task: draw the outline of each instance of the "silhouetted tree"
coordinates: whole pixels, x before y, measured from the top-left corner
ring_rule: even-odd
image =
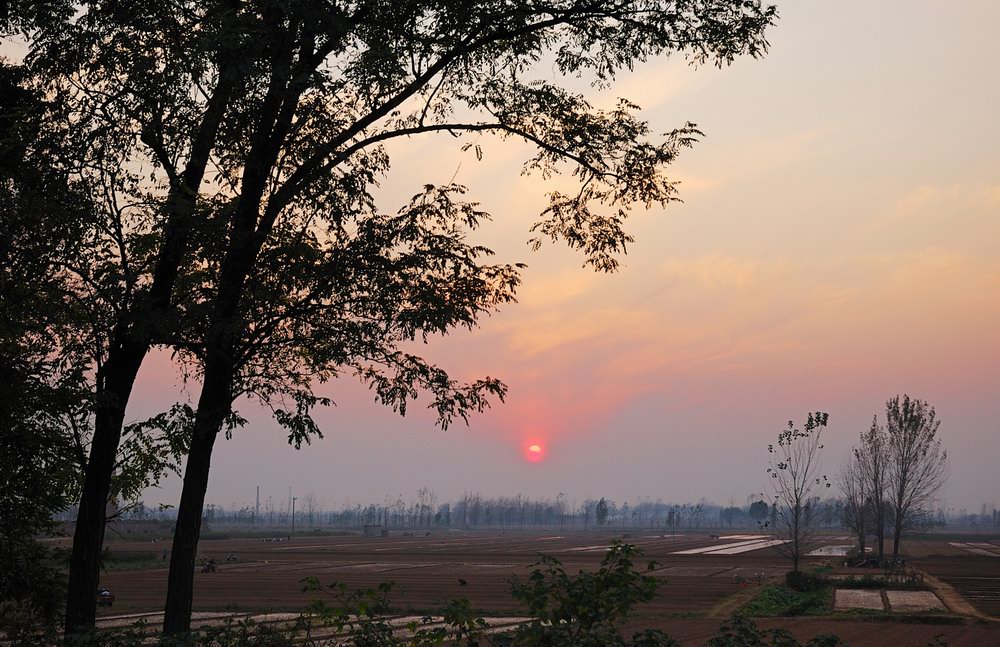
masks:
[[[97,197],[100,187],[74,173],[70,133],[66,127],[64,105],[35,86],[28,68],[0,63],[0,385],[0,570],[5,574],[0,580],[0,618],[42,620],[49,629],[64,597],[52,589],[62,574],[51,568],[47,548],[34,540],[52,529],[51,516],[73,504],[89,466],[87,456],[92,430],[93,372],[109,329],[104,306],[117,301],[117,294],[106,282],[104,257],[113,253],[104,217],[108,213]],[[150,431],[146,421],[132,425],[128,440],[116,449],[108,500],[132,500],[143,487],[155,482],[180,450]],[[102,505],[100,520],[103,528],[105,509]]]
[[[870,513],[866,495],[866,482],[862,468],[854,452],[843,465],[838,475],[838,482],[844,499],[843,520],[846,527],[852,531],[857,539],[860,556],[864,559],[866,552],[866,540],[868,529]]]
[[[25,70],[0,62],[0,634],[20,645],[46,641],[38,632],[53,628],[61,607],[61,573],[53,565],[48,547],[36,539],[54,528],[51,516],[71,505],[85,467],[72,425],[86,426],[86,383],[72,361],[62,362],[56,347],[72,330],[79,311],[65,293],[63,262],[76,254],[86,223],[87,201],[84,193],[53,167],[50,146],[58,144],[58,136],[40,131],[50,109],[38,94],[25,87]],[[75,354],[67,348],[67,361]]]
[[[947,454],[942,448],[937,433],[940,423],[936,418],[936,411],[927,402],[904,395],[902,399],[897,395],[886,402],[886,425],[885,430],[888,459],[888,502],[891,508],[893,523],[893,559],[897,560],[903,532],[918,518],[929,511],[932,502],[944,484],[947,477]]]
[[[814,509],[818,492],[830,485],[825,475],[821,474],[820,455],[822,429],[827,426],[828,414],[820,412],[810,413],[802,430],[797,429],[790,420],[786,429],[779,433],[777,445],[769,445],[770,465],[767,471],[770,476],[774,499],[772,510],[776,524],[771,531],[785,542],[777,547],[792,559],[794,572],[798,572],[801,558],[811,546],[817,518]]]
[[[769,505],[764,501],[760,500],[752,503],[749,508],[748,514],[758,525],[762,524],[767,520],[769,513]]]
[[[622,223],[634,205],[664,204],[675,199],[675,188],[662,171],[699,133],[690,123],[651,143],[648,129],[625,100],[611,110],[596,110],[581,96],[531,76],[531,64],[550,54],[560,74],[590,73],[599,86],[610,82],[618,69],[656,55],[679,51],[696,62],[729,63],[735,56],[765,52],[764,30],[775,20],[775,10],[755,0],[683,0],[679,2],[548,2],[512,9],[508,3],[472,2],[393,5],[310,0],[234,3],[227,0],[154,3],[125,0],[51,4],[57,11],[43,15],[33,3],[15,3],[7,21],[27,36],[32,68],[49,91],[65,97],[82,168],[99,168],[113,179],[107,191],[129,211],[118,214],[128,294],[110,315],[114,324],[95,381],[94,429],[71,560],[67,629],[91,627],[105,511],[127,404],[142,360],[153,344],[177,349],[201,387],[196,413],[180,422],[191,438],[169,575],[165,631],[181,631],[189,626],[192,574],[211,456],[217,434],[243,422],[231,407],[239,396],[254,397],[270,407],[296,447],[319,432],[309,412],[327,400],[313,394],[311,384],[349,372],[371,385],[378,400],[402,412],[420,390],[429,391],[441,426],[488,405],[488,396],[503,398],[504,386],[494,378],[463,384],[397,345],[462,326],[474,327],[480,315],[510,300],[518,283],[517,267],[483,263],[489,251],[466,240],[486,214],[464,200],[459,186],[425,187],[395,215],[378,211],[370,190],[388,171],[387,141],[424,133],[488,133],[529,142],[537,151],[525,167],[544,176],[567,170],[579,179],[579,192],[552,192],[532,242],[562,238],[598,270],[612,271],[629,241]]]
[[[487,394],[503,398],[504,386],[493,378],[462,386],[418,357],[400,352],[396,344],[459,326],[474,327],[480,314],[510,300],[519,281],[515,267],[480,264],[488,250],[466,243],[466,235],[487,215],[461,199],[461,186],[427,187],[394,217],[378,214],[365,189],[389,166],[379,144],[404,135],[439,132],[487,132],[522,139],[538,147],[528,166],[550,174],[566,163],[582,181],[579,194],[551,193],[549,207],[535,226],[535,248],[546,238],[563,239],[586,254],[588,264],[606,272],[617,268],[616,254],[631,240],[620,225],[633,203],[667,203],[675,190],[661,171],[697,133],[690,125],[672,132],[660,145],[644,142],[648,127],[630,115],[628,103],[605,113],[554,85],[528,82],[526,64],[559,41],[558,68],[565,72],[591,68],[599,79],[609,79],[622,60],[678,49],[677,37],[696,39],[695,57],[729,59],[734,43],[740,51],[759,47],[759,35],[733,31],[766,25],[768,12],[745,2],[738,11],[705,14],[700,4],[686,8],[699,29],[663,19],[677,8],[649,7],[638,22],[632,6],[537,6],[524,13],[482,3],[447,7],[414,5],[393,18],[368,18],[362,9],[335,18],[352,29],[332,34],[322,28],[329,7],[305,3],[288,9],[269,8],[255,40],[268,50],[262,106],[273,96],[273,111],[254,126],[233,170],[242,174],[226,215],[231,232],[207,281],[204,324],[192,336],[204,344],[195,357],[202,385],[177,521],[164,627],[167,632],[187,630],[198,523],[214,441],[236,397],[247,392],[268,402],[276,393],[292,396],[297,409],[277,416],[296,443],[318,433],[308,411],[323,400],[312,395],[309,384],[348,369],[370,383],[381,401],[402,412],[418,388],[430,390],[440,426],[487,406]],[[309,95],[316,77],[354,97],[349,105],[332,103],[333,96],[314,103]],[[342,48],[346,77],[318,65],[327,55],[325,48]],[[381,65],[371,65],[372,33],[380,44]],[[263,339],[254,323],[258,313],[270,324]],[[323,240],[314,233],[332,226],[337,235]],[[479,119],[455,120],[462,110],[479,114]],[[472,510],[476,522],[491,511],[477,507]],[[297,130],[296,117],[316,125]],[[603,205],[616,213],[609,217],[594,209]],[[280,316],[289,297],[293,314]],[[591,37],[600,24],[601,40]],[[385,63],[397,72],[387,77]]]
[[[886,499],[889,474],[889,454],[885,430],[879,425],[876,417],[867,431],[861,432],[859,445],[853,448],[852,451],[857,470],[856,475],[860,482],[860,494],[863,498],[866,512],[870,520],[869,527],[874,534],[877,554],[879,561],[885,560],[885,534],[888,523],[889,505]]]
[[[219,135],[224,111],[250,73],[254,58],[226,58],[240,47],[222,24],[228,3],[55,2],[7,3],[0,24],[4,34],[19,33],[26,40],[32,83],[59,102],[61,113],[49,123],[68,127],[61,169],[90,185],[100,207],[92,210],[91,235],[85,238],[89,253],[73,271],[78,284],[70,285],[90,316],[93,367],[77,366],[89,381],[93,431],[79,505],[70,566],[66,626],[69,631],[92,628],[107,505],[120,494],[121,454],[124,414],[138,370],[151,344],[166,342],[165,332],[176,319],[170,299],[193,225],[198,193]],[[170,20],[171,13],[193,17],[193,22],[183,27]],[[175,409],[171,426],[184,426],[185,409]]]
[[[597,503],[595,510],[595,519],[599,527],[603,527],[607,521],[609,510],[608,502],[602,497]]]

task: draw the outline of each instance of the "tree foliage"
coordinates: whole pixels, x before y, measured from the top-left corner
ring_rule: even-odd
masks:
[[[139,239],[127,239],[112,205],[113,190],[76,170],[68,108],[60,96],[46,97],[33,83],[31,70],[22,66],[0,65],[4,101],[0,109],[0,171],[3,184],[0,199],[0,260],[3,266],[2,287],[3,344],[10,384],[31,384],[32,394],[9,391],[3,395],[21,412],[20,421],[32,420],[49,430],[45,445],[71,448],[60,455],[67,460],[45,462],[46,468],[60,484],[73,479],[75,496],[88,464],[87,455],[93,430],[93,410],[98,393],[92,385],[107,357],[107,345],[114,326],[114,315],[128,299],[132,279],[124,274],[127,264],[119,256],[125,247],[142,246]],[[180,405],[165,413],[126,425],[124,442],[117,449],[109,501],[128,502],[175,466],[186,445],[184,417],[191,412]]]
[[[769,507],[767,503],[761,499],[752,503],[749,508],[748,513],[751,518],[759,524],[763,524],[767,519],[769,512]]]
[[[51,517],[74,504],[88,467],[87,454],[93,430],[93,379],[108,316],[102,309],[109,303],[96,296],[103,278],[95,259],[108,252],[108,238],[93,185],[72,171],[72,160],[66,157],[70,134],[65,125],[65,105],[31,88],[30,72],[21,66],[0,64],[0,347],[0,439],[0,521],[3,601],[7,604],[22,604],[21,613],[5,607],[4,620],[34,617],[50,626],[61,604],[60,575],[47,566],[49,551],[34,538],[58,530]],[[182,435],[163,436],[159,429],[170,429],[162,418],[128,426],[125,443],[117,447],[111,499],[127,502],[158,478],[183,452]]]
[[[803,644],[789,631],[783,628],[761,629],[751,620],[741,615],[737,615],[722,625],[718,634],[707,642],[707,647],[801,647],[836,647],[845,643],[838,637],[830,634],[817,635]]]
[[[36,539],[39,534],[56,529],[51,516],[69,507],[79,486],[82,465],[79,440],[86,427],[86,392],[83,376],[71,353],[61,356],[53,350],[71,327],[79,311],[63,290],[62,260],[75,249],[85,222],[86,201],[63,173],[56,172],[49,162],[48,138],[39,127],[50,107],[24,87],[24,70],[0,63],[0,385],[0,532],[0,631],[16,637],[20,631],[31,629],[37,621],[50,628],[60,609],[61,575],[47,563],[51,552]]]
[[[215,435],[241,425],[233,405],[243,396],[263,401],[297,447],[321,432],[310,412],[329,401],[313,392],[316,384],[347,373],[369,384],[377,400],[401,412],[423,391],[442,427],[504,396],[505,385],[490,376],[463,383],[409,349],[409,343],[477,322],[481,316],[514,298],[519,267],[487,262],[490,252],[469,238],[486,216],[458,185],[425,186],[395,214],[377,206],[373,190],[389,176],[389,142],[424,133],[450,134],[480,151],[469,135],[521,140],[535,147],[523,170],[546,178],[567,173],[579,188],[553,192],[533,229],[532,246],[558,239],[583,253],[586,265],[612,272],[631,241],[624,222],[634,208],[664,205],[677,197],[664,168],[701,133],[689,122],[657,137],[627,99],[606,110],[535,72],[541,62],[561,76],[587,75],[596,86],[607,86],[619,71],[654,56],[678,52],[696,64],[727,64],[740,55],[758,56],[768,49],[764,34],[777,12],[757,0],[624,0],[613,3],[569,0],[519,5],[502,2],[379,2],[186,0],[163,3],[95,0],[74,3],[14,3],[3,26],[28,38],[28,63],[37,87],[64,105],[73,172],[96,188],[102,220],[89,262],[76,273],[86,283],[89,308],[101,320],[93,382],[94,429],[71,562],[69,627],[93,623],[93,597],[104,507],[112,489],[127,402],[144,356],[154,345],[171,348],[202,388],[189,417],[173,426],[189,435],[190,443],[168,445],[189,452],[168,595],[167,624],[186,629],[191,569]]]
[[[628,641],[621,635],[621,627],[634,611],[635,605],[653,600],[660,582],[648,573],[656,568],[656,562],[648,562],[645,574],[635,569],[635,560],[642,556],[635,546],[614,541],[595,572],[580,571],[574,576],[567,574],[560,561],[544,555],[525,582],[515,578],[512,583],[512,596],[524,605],[532,621],[517,630],[514,643],[527,646],[562,646],[585,647],[639,645],[676,645],[674,641],[660,632],[649,630]]]

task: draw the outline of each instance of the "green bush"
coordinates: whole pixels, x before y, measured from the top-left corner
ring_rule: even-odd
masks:
[[[860,589],[881,589],[886,587],[884,578],[880,576],[877,577],[870,574],[867,574],[860,578],[857,578],[851,575],[837,582],[839,588]]]
[[[780,584],[773,584],[763,588],[758,596],[740,610],[738,615],[745,617],[782,617],[806,615],[820,615],[829,611],[833,591],[829,588],[822,588],[816,591],[806,592],[800,592]]]
[[[791,633],[783,629],[761,630],[753,621],[745,617],[737,616],[722,625],[718,635],[709,640],[708,647],[836,647],[844,644],[837,636],[825,634],[813,638],[803,646]]]
[[[596,572],[579,571],[575,576],[568,575],[559,561],[551,557],[543,556],[525,583],[515,578],[512,583],[512,595],[527,607],[528,613],[535,620],[520,627],[515,633],[513,644],[526,647],[626,647],[670,647],[678,644],[661,631],[648,630],[627,641],[620,632],[620,627],[631,615],[636,605],[654,599],[660,581],[635,569],[634,561],[641,556],[641,550],[634,546],[614,540]],[[646,572],[653,570],[657,564],[649,562]]]
[[[10,537],[16,533],[12,532],[7,536],[0,538],[0,644],[8,644],[14,647],[38,645],[54,641],[57,634],[57,627],[62,616],[65,593],[65,577],[53,564],[53,553],[47,546],[31,537]]]
[[[814,574],[797,571],[791,571],[786,573],[785,582],[790,589],[800,592],[811,592],[820,591],[828,585],[826,580]]]

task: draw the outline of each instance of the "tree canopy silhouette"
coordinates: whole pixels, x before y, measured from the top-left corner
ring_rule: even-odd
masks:
[[[464,384],[400,345],[477,322],[479,316],[514,298],[519,267],[485,262],[491,253],[469,237],[487,215],[457,185],[424,186],[394,214],[378,208],[372,191],[390,169],[386,143],[425,132],[460,137],[479,132],[530,143],[535,150],[523,170],[547,178],[563,172],[577,179],[577,191],[550,191],[548,206],[532,227],[534,247],[556,239],[581,252],[588,266],[613,272],[631,239],[623,226],[633,208],[667,204],[677,196],[664,168],[701,133],[690,122],[657,137],[624,98],[612,109],[597,109],[582,95],[533,73],[541,62],[561,76],[586,75],[595,86],[606,87],[619,71],[654,56],[680,53],[696,64],[726,65],[740,55],[759,56],[768,48],[764,34],[777,12],[757,0],[470,2],[278,0],[118,0],[76,3],[13,3],[3,27],[27,36],[29,66],[41,91],[60,96],[70,117],[77,173],[100,180],[117,252],[95,260],[119,290],[94,375],[94,428],[71,559],[67,630],[92,626],[104,517],[128,400],[144,357],[152,346],[172,347],[202,384],[196,409],[178,408],[170,424],[184,428],[190,444],[170,572],[165,629],[171,633],[189,627],[193,563],[212,450],[217,434],[242,422],[232,404],[244,395],[269,405],[296,445],[319,433],[309,411],[326,401],[312,391],[313,384],[348,372],[372,386],[378,400],[402,412],[419,391],[428,391],[441,426],[483,408],[506,392],[503,383],[490,377]]]

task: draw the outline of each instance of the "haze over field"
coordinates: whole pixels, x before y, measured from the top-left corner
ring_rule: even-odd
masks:
[[[603,276],[581,268],[582,258],[555,244],[532,254],[524,242],[552,184],[518,174],[529,149],[482,136],[483,161],[448,137],[415,138],[393,148],[394,172],[383,184],[383,208],[393,211],[425,183],[445,184],[453,177],[496,218],[480,239],[504,261],[529,263],[519,300],[476,331],[431,341],[427,356],[462,378],[500,376],[510,387],[508,402],[442,433],[418,404],[404,419],[374,404],[372,394],[348,378],[322,388],[339,406],[317,414],[327,437],[296,453],[268,415],[246,405],[240,410],[252,423],[217,449],[207,501],[224,504],[252,501],[255,486],[277,499],[313,491],[321,501],[381,501],[385,494],[411,495],[425,485],[447,499],[470,489],[488,494],[586,497],[742,500],[765,487],[766,448],[787,420],[817,409],[831,413],[824,458],[830,475],[888,396],[906,392],[936,406],[953,468],[946,494],[947,507],[976,509],[1000,489],[1000,476],[991,459],[1000,454],[1000,427],[994,406],[1000,399],[1000,126],[997,121],[1000,4],[989,0],[896,2],[780,3],[782,19],[770,35],[772,50],[764,61],[738,60],[731,69],[691,69],[680,60],[647,63],[593,100],[604,104],[621,95],[639,104],[657,132],[694,120],[707,136],[673,165],[685,203],[639,215],[630,224],[636,240],[619,274]],[[177,398],[178,380],[164,354],[144,364],[129,417],[158,412]],[[177,503],[178,479],[170,479],[145,502]],[[525,454],[531,444],[540,445],[542,461]]]

